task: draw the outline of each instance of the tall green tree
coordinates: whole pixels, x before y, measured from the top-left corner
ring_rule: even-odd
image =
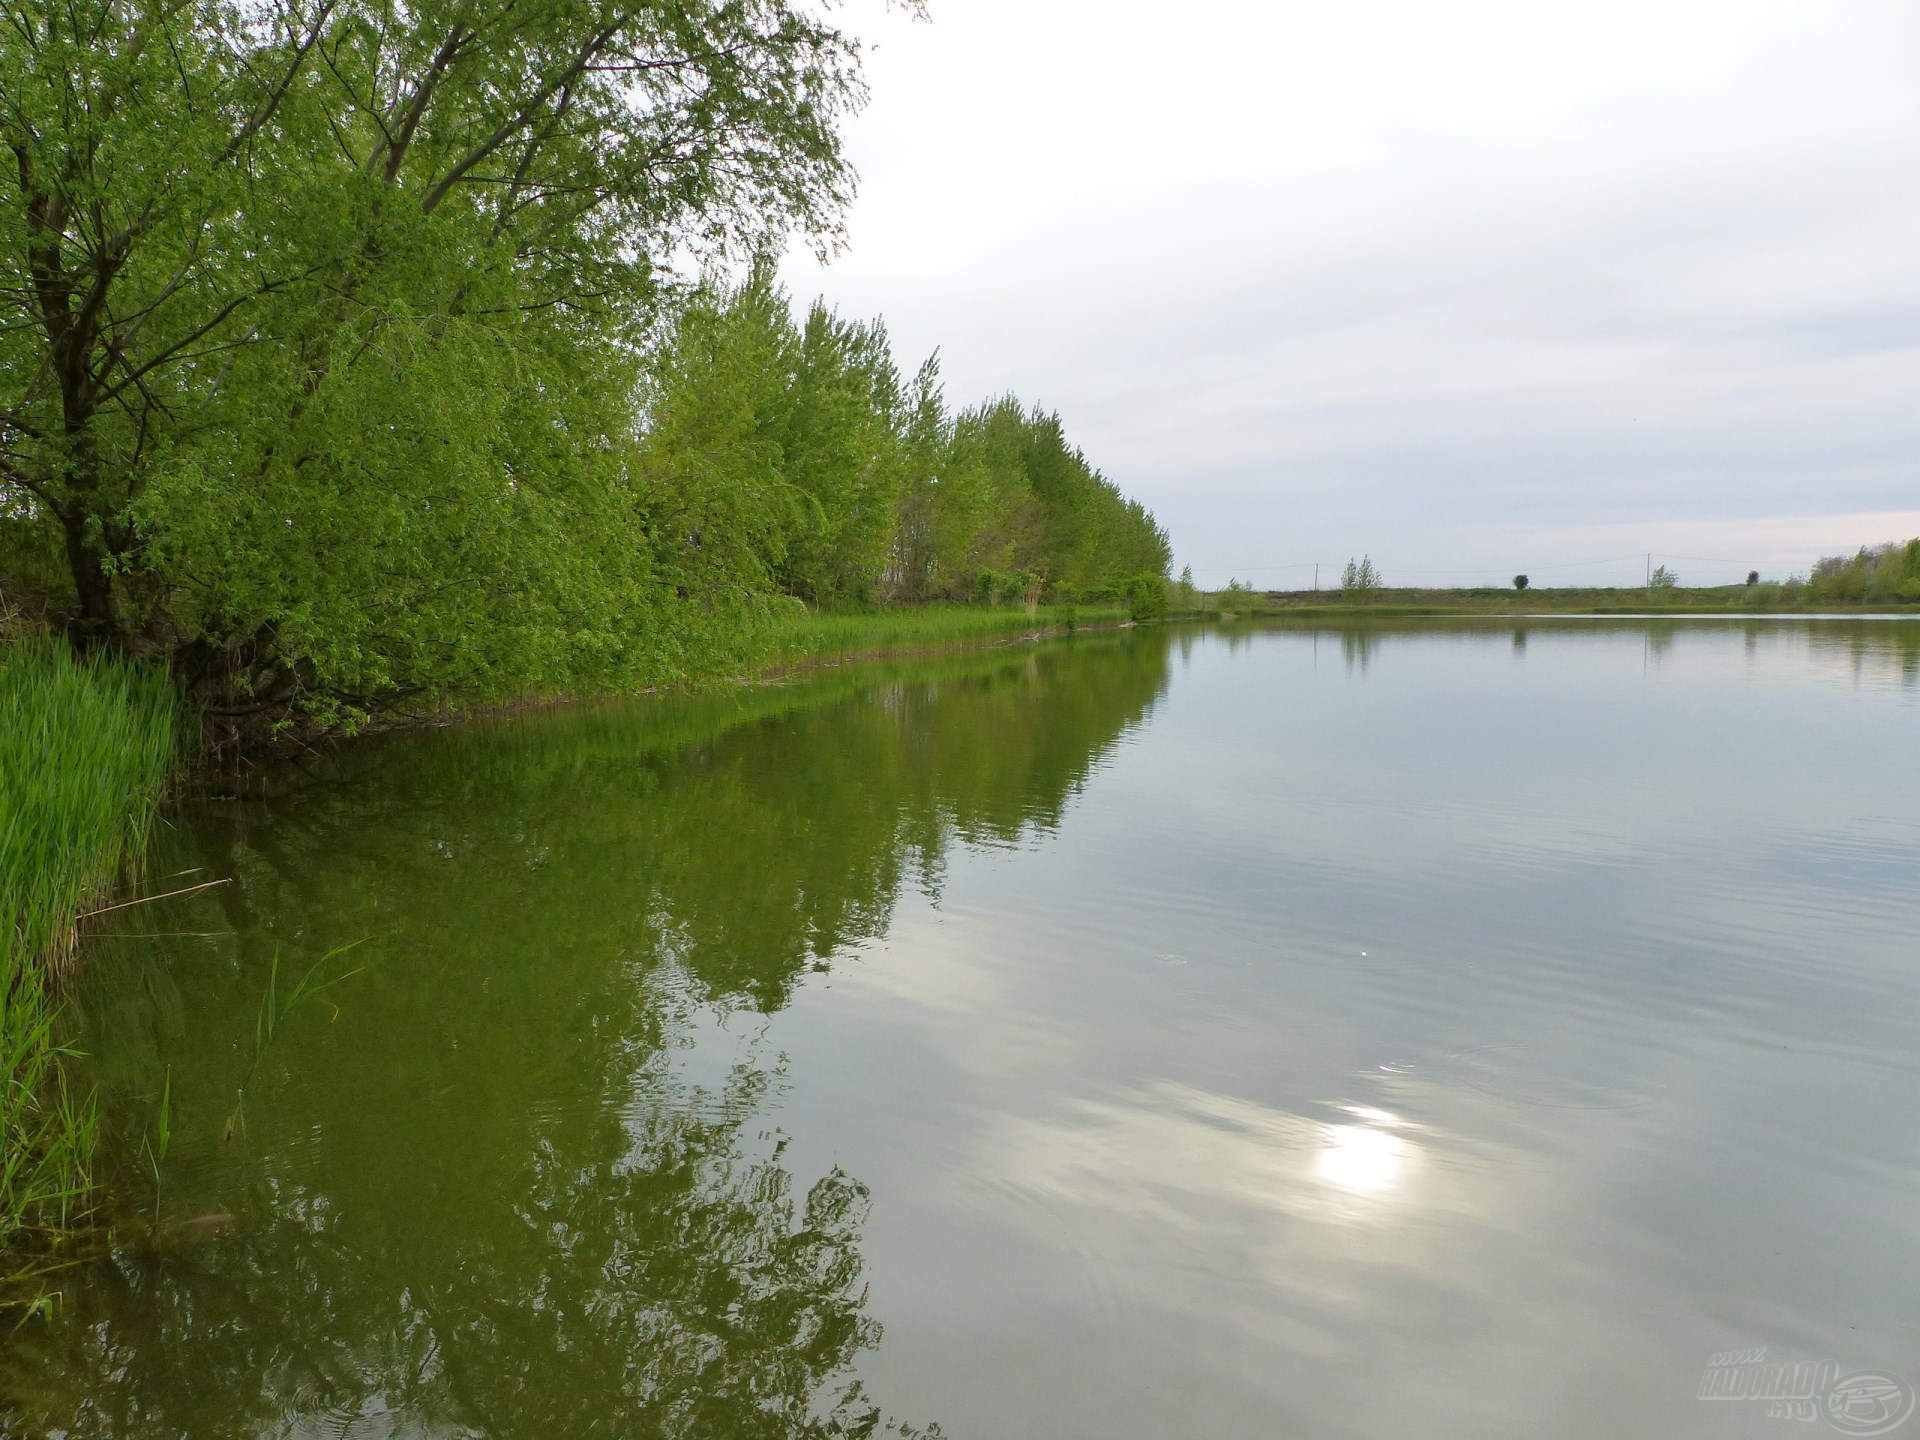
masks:
[[[846,320],[816,301],[800,323],[764,265],[737,287],[713,286],[686,306],[649,366],[643,454],[648,492],[675,496],[673,529],[698,537],[698,560],[712,571],[815,605],[1100,595],[1117,600],[1137,589],[1140,577],[1165,577],[1171,553],[1165,534],[1144,507],[1128,499],[1068,440],[1060,417],[1004,396],[948,417],[934,357],[903,385],[881,323]],[[682,517],[697,511],[711,517],[694,527]]]
[[[836,127],[863,98],[856,47],[807,0],[315,0],[0,0],[0,586],[37,597],[82,643],[162,656],[231,725],[356,714],[401,700],[673,679],[730,665],[751,651],[757,618],[777,605],[1130,592],[1167,568],[1166,536],[1070,443],[1059,417],[1006,396],[949,417],[932,362],[904,384],[881,325],[814,306],[798,324],[768,258],[796,231],[828,244],[850,188]],[[741,279],[691,288],[670,278],[691,269]]]
[[[797,348],[785,449],[787,476],[806,501],[782,578],[788,592],[814,602],[874,600],[891,550],[905,474],[903,393],[883,324],[846,321],[816,301],[803,324]]]
[[[835,125],[862,98],[854,44],[800,0],[429,0],[399,8],[369,0],[62,0],[0,0],[0,435],[11,569],[63,574],[77,632],[92,642],[166,651],[227,696],[325,686],[346,693],[553,676],[616,658],[631,632],[610,628],[650,592],[643,548],[616,539],[641,507],[619,452],[629,424],[636,351],[668,257],[741,255],[791,230],[830,235],[850,186]]]
[[[785,451],[796,343],[787,297],[773,284],[769,267],[756,266],[741,287],[706,290],[688,299],[649,355],[643,378],[636,480],[652,564],[678,604],[663,643],[674,651],[679,671],[703,669],[702,656],[721,656],[765,603],[803,513],[804,499],[786,477]]]
[[[903,402],[901,438],[902,469],[892,554],[882,583],[888,598],[911,603],[923,601],[932,596],[940,561],[936,511],[943,482],[949,483],[950,427],[939,377],[938,352],[921,363]]]

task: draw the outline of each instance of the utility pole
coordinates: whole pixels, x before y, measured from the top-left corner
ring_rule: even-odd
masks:
[[[1650,589],[1651,569],[1651,556],[1649,551],[1646,558],[1646,577],[1645,584]]]
[[[1313,586],[1314,592],[1317,593],[1318,587],[1318,579],[1319,563],[1315,561]]]

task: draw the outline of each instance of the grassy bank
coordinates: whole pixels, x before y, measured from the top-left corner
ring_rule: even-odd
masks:
[[[801,612],[773,623],[763,654],[768,667],[775,670],[805,664],[959,647],[1034,632],[1120,623],[1129,615],[1125,605],[1037,606],[994,607],[954,604],[933,605],[869,612]]]
[[[739,649],[672,681],[635,690],[595,689],[582,692],[540,692],[484,702],[444,702],[414,713],[395,710],[358,728],[356,735],[478,720],[492,715],[640,695],[703,694],[789,678],[797,672],[856,662],[917,661],[981,649],[1022,637],[1066,634],[1078,629],[1110,629],[1126,624],[1131,614],[1125,603],[1109,602],[1068,605],[1002,606],[943,603],[869,611],[817,611],[798,606],[764,619]],[[339,735],[326,732],[294,733],[294,744],[303,752]],[[262,747],[256,758],[265,758],[294,747],[283,742]]]
[[[79,660],[60,642],[28,639],[0,642],[0,882],[0,1277],[20,1264],[23,1243],[59,1234],[86,1205],[94,1124],[92,1099],[74,1093],[65,1078],[57,1026],[60,990],[74,954],[80,921],[135,860],[176,752],[176,695],[165,675],[104,659]]]

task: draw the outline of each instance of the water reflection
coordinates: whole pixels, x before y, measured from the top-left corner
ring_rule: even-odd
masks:
[[[764,1023],[834,957],[883,935],[903,890],[937,897],[953,846],[1021,847],[1056,825],[1102,754],[1149,710],[1165,684],[1165,643],[1120,637],[777,691],[566,714],[365,748],[340,772],[265,804],[205,804],[178,830],[164,866],[233,877],[216,897],[229,933],[155,957],[152,940],[100,948],[85,1005],[96,1079],[113,1099],[120,1187],[151,1202],[157,1221],[128,1220],[124,1247],[73,1286],[54,1325],[26,1333],[0,1357],[1,1430],[115,1437],[192,1434],[837,1436],[871,1434],[886,1416],[854,1374],[855,1357],[879,1344],[862,1247],[868,1188],[834,1163],[796,1169],[774,1102],[790,1082]],[[360,937],[363,970],[257,1042],[266,972]],[[172,1144],[156,1186],[140,1177],[162,1075],[170,1089]],[[209,930],[206,906],[155,922],[147,930]]]
[[[1008,1119],[989,1146],[995,1168],[1017,1176],[1021,1192],[1039,1201],[1094,1211],[1153,1228],[1186,1231],[1224,1256],[1273,1251],[1275,1283],[1297,1283],[1300,1259],[1337,1250],[1346,1242],[1320,1230],[1356,1222],[1387,1227],[1409,1218],[1393,1212],[1390,1201],[1413,1203],[1427,1145],[1435,1138],[1382,1109],[1362,1104],[1319,1105],[1300,1113],[1189,1085],[1162,1082],[1128,1095],[1083,1102],[1053,1120]],[[1282,1253],[1295,1257],[1292,1273],[1280,1263]]]
[[[780,1152],[742,1134],[742,1119],[715,1120],[690,1109],[651,1106],[640,1124],[610,1116],[539,1117],[514,1153],[486,1167],[442,1168],[387,1148],[426,1139],[396,1108],[448,1109],[414,1096],[388,1102],[388,1121],[356,1130],[328,1107],[301,1116],[327,1133],[286,1131],[287,1096],[276,1096],[255,1132],[273,1150],[229,1196],[237,1212],[213,1234],[182,1227],[96,1268],[60,1323],[57,1349],[29,1334],[8,1360],[15,1424],[72,1435],[353,1434],[592,1435],[619,1416],[623,1434],[864,1435],[878,1414],[845,1372],[880,1333],[867,1314],[859,1234],[868,1198],[858,1181],[832,1170],[798,1193]],[[720,1105],[749,1115],[767,1078],[746,1072],[731,1083]]]
[[[1397,1131],[1399,1122],[1389,1112],[1366,1106],[1347,1107],[1354,1122],[1323,1126],[1322,1146],[1314,1165],[1316,1176],[1341,1190],[1362,1195],[1383,1195],[1405,1184],[1415,1153],[1413,1145]]]
[[[1338,633],[1342,658],[1347,670],[1364,673],[1372,660],[1382,632],[1372,625],[1340,628]]]
[[[1524,658],[1530,639],[1547,633],[1564,642],[1633,640],[1649,670],[1657,669],[1679,643],[1687,643],[1697,655],[1724,653],[1727,634],[1738,635],[1744,655],[1779,671],[1811,665],[1827,673],[1848,676],[1864,684],[1893,684],[1905,688],[1920,686],[1920,620],[1901,617],[1825,619],[1730,617],[1659,618],[1539,614],[1519,623],[1497,617],[1371,617],[1358,613],[1334,623],[1318,620],[1290,621],[1279,615],[1241,623],[1235,632],[1235,644],[1261,632],[1311,634],[1315,651],[1323,637],[1336,642],[1346,669],[1363,675],[1387,644],[1482,643],[1505,630],[1516,658]]]
[[[1906,1374],[1920,1274],[1910,1200],[1920,1182],[1920,989],[1920,771],[1912,766],[1914,626],[1509,620],[1189,629],[830,683],[846,692],[744,692],[686,707],[574,714],[392,747],[371,771],[265,805],[209,807],[177,858],[238,876],[231,894],[149,928],[211,929],[223,903],[233,936],[104,958],[88,1019],[129,1158],[170,1063],[176,1112],[157,1237],[92,1277],[57,1325],[5,1348],[6,1432],[104,1434],[831,1434],[937,1415],[956,1436],[1378,1435],[1752,1435],[1765,1416],[1696,1398],[1707,1355],[1746,1345]],[[248,1081],[245,1143],[222,1146],[270,964],[361,934],[377,963],[284,1029]]]

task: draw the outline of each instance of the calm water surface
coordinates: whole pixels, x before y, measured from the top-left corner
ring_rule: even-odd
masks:
[[[1886,625],[1573,622],[1239,629],[1099,637],[713,699],[555,713],[376,745],[268,803],[204,803],[177,817],[159,866],[233,884],[136,912],[96,951],[83,1011],[123,1192],[148,1214],[114,1258],[87,1271],[56,1320],[4,1342],[0,1430],[82,1436],[797,1436],[936,1426],[949,1437],[1782,1436],[1846,1431],[1769,1417],[1766,1401],[1699,1399],[1710,1357],[1737,1348],[1920,1379],[1920,629]]]

